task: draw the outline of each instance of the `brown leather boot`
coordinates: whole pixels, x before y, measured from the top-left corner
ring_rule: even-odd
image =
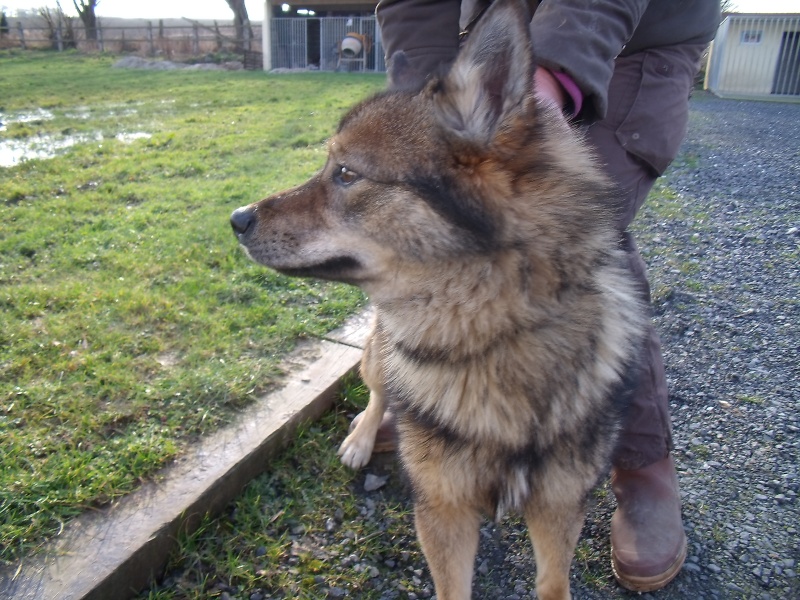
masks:
[[[394,452],[397,448],[397,436],[395,414],[391,409],[387,409],[384,414],[380,425],[376,435],[375,444],[372,450],[373,454]],[[352,420],[348,430],[352,432],[358,422],[365,413],[361,412]]]
[[[687,541],[682,524],[680,498],[676,471],[672,456],[638,470],[625,470],[613,468],[611,478],[611,483],[618,505],[611,522],[612,569],[619,584],[632,591],[647,592],[659,589],[668,584],[679,572],[685,560],[687,552]]]

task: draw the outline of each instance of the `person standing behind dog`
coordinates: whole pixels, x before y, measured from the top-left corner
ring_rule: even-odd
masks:
[[[688,100],[703,52],[715,35],[720,19],[720,0],[529,0],[537,95],[540,101],[555,102],[570,120],[586,127],[587,136],[621,193],[612,205],[631,267],[649,304],[650,296],[645,264],[627,230],[656,180],[676,156],[688,123]],[[618,504],[611,523],[612,568],[617,581],[627,589],[644,592],[662,588],[678,574],[685,560],[687,543],[682,523],[678,482],[673,457],[667,389],[659,337],[651,325],[644,358],[645,369],[634,396],[613,460],[611,483]],[[487,8],[491,0],[379,0],[376,12],[389,64],[389,87],[420,87],[429,75],[445,70],[454,59],[460,43]],[[375,448],[391,448],[391,414],[386,416]]]

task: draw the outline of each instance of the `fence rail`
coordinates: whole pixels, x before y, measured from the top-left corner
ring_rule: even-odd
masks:
[[[74,48],[86,52],[103,52],[160,56],[172,59],[182,59],[217,52],[240,52],[244,50],[261,51],[261,25],[255,25],[245,31],[244,38],[237,38],[233,25],[215,25],[194,24],[165,26],[161,23],[148,22],[142,25],[130,26],[109,26],[99,23],[93,35],[88,35],[84,27],[70,22],[60,23],[55,27],[23,25],[20,20],[0,36],[0,48],[47,49],[62,51]]]
[[[148,22],[133,26],[110,26],[99,23],[94,36],[88,35],[83,26],[73,20],[55,27],[25,24],[20,20],[0,36],[0,48],[51,49],[60,51],[75,48],[83,52],[104,52],[166,58],[173,60],[185,60],[213,53],[234,52],[245,56],[250,67],[255,66],[254,55],[260,60],[262,49],[262,33],[260,24],[251,25],[243,39],[237,38],[233,25],[195,23],[184,25],[165,25],[161,22]],[[375,17],[321,17],[317,18],[276,18],[271,20],[271,64],[268,69],[317,69],[327,71],[385,71],[384,51]],[[361,45],[357,52],[342,45],[345,39],[355,36]]]

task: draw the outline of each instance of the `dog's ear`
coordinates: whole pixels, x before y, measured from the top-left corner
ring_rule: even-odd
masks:
[[[533,105],[533,58],[528,26],[530,18],[526,6],[519,0],[497,0],[488,9],[469,34],[449,73],[440,83],[435,97],[439,114],[444,126],[455,132],[458,136],[479,144],[490,144],[498,129],[507,118],[528,110]]]

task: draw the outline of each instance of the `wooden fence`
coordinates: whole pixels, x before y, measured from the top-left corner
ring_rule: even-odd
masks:
[[[374,17],[353,17],[275,18],[270,20],[269,51],[264,58],[262,28],[261,23],[245,28],[244,39],[237,39],[233,24],[189,22],[185,24],[145,21],[129,24],[99,24],[93,40],[75,18],[59,23],[57,27],[42,27],[41,20],[23,24],[21,20],[11,24],[9,32],[0,37],[0,47],[51,49],[61,51],[74,48],[84,52],[104,52],[165,58],[180,61],[212,54],[239,54],[246,69],[262,69],[264,60],[268,61],[267,69],[311,69],[327,71],[385,71],[384,52],[379,28]],[[344,40],[353,37],[359,39],[359,47],[355,50],[343,47]]]
[[[254,25],[244,29],[244,37],[237,38],[233,25],[226,24],[191,22],[184,25],[165,25],[163,21],[156,22],[146,21],[136,25],[115,26],[99,23],[94,36],[87,36],[84,28],[73,20],[50,27],[19,21],[10,25],[7,32],[0,33],[0,48],[47,49],[62,51],[74,48],[86,52],[101,52],[133,54],[144,56],[162,56],[169,59],[184,59],[214,53],[261,52],[261,25]]]

